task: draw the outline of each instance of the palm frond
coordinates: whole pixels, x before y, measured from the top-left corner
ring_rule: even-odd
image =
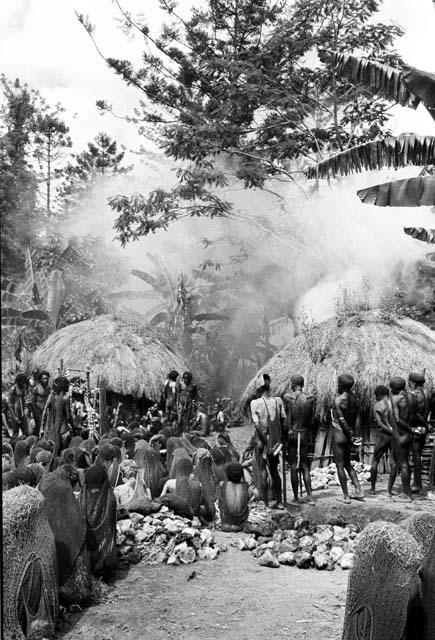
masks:
[[[427,175],[380,184],[356,192],[363,203],[379,206],[409,207],[430,206],[435,205],[435,176]]]
[[[348,175],[355,172],[360,172],[364,169],[369,170],[381,169],[385,167],[392,167],[396,169],[404,166],[413,165],[421,166],[435,164],[435,136],[421,136],[413,134],[404,134],[397,137],[389,137],[383,140],[377,140],[361,144],[342,152],[338,153],[306,170],[306,176],[310,179],[334,177],[338,175]]]

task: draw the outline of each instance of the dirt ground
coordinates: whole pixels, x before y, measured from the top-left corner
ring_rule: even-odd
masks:
[[[230,546],[228,551],[221,554],[214,561],[199,561],[193,564],[174,567],[163,565],[152,567],[139,564],[133,567],[124,575],[119,575],[111,587],[104,602],[88,609],[82,614],[69,615],[66,630],[57,637],[67,640],[92,639],[96,640],[136,640],[144,637],[148,640],[181,639],[210,640],[236,637],[240,640],[289,637],[295,640],[337,640],[341,633],[348,573],[339,568],[332,572],[319,572],[312,569],[306,570],[283,566],[278,569],[261,567],[249,551],[241,552]],[[224,541],[228,544],[234,534],[218,533],[218,542]]]
[[[228,551],[220,554],[216,560],[174,567],[165,565],[151,566],[140,564],[118,573],[99,604],[90,607],[83,612],[68,614],[57,637],[66,640],[79,640],[91,637],[96,640],[136,640],[144,638],[148,640],[179,639],[199,640],[222,639],[236,637],[240,640],[262,640],[266,638],[291,638],[295,640],[337,640],[341,637],[348,572],[338,568],[333,571],[300,570],[294,567],[282,566],[278,569],[262,567],[249,551],[239,551],[230,544],[239,534],[227,534],[215,531],[217,542],[228,545]],[[435,510],[435,502],[429,499],[416,501],[410,505],[386,498],[385,479],[380,482],[379,496],[347,506],[339,502],[340,491],[335,487],[315,493],[316,507],[289,508],[292,515],[302,514],[312,521],[323,522],[354,522],[363,526],[371,520],[386,519],[398,522],[416,510]],[[250,427],[243,427],[230,432],[233,442],[238,450],[242,450],[251,433]]]

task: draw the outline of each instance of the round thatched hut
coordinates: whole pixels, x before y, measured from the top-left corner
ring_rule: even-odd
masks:
[[[373,390],[377,385],[388,383],[391,376],[398,375],[407,378],[409,372],[426,370],[428,385],[433,388],[435,384],[435,332],[424,325],[410,319],[396,319],[386,322],[376,313],[362,313],[348,319],[339,327],[335,319],[328,320],[299,335],[286,347],[269,360],[258,373],[267,373],[271,376],[273,393],[280,396],[289,389],[291,375],[300,374],[304,376],[307,389],[315,389],[317,398],[316,408],[318,420],[323,421],[327,420],[336,390],[337,376],[344,372],[351,373],[356,381],[356,390],[360,395],[363,409],[369,409],[373,400]],[[255,394],[255,378],[249,383],[241,397],[241,405],[245,408]]]
[[[91,387],[100,386],[120,396],[132,396],[136,398],[159,399],[162,387],[170,369],[176,369],[181,373],[188,368],[182,358],[172,347],[161,340],[148,328],[135,323],[130,323],[115,315],[102,315],[95,318],[65,327],[52,334],[32,355],[29,364],[31,370],[47,370],[54,378],[57,374],[61,360],[65,369],[71,372],[80,371],[85,372],[89,366]]]

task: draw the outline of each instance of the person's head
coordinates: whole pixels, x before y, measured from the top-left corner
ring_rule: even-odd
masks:
[[[11,471],[12,467],[12,458],[11,454],[7,453],[3,453],[2,456],[2,473],[5,473]]]
[[[385,397],[389,396],[389,388],[384,385],[378,385],[374,390],[374,394],[377,401],[381,400]]]
[[[398,376],[395,376],[391,378],[390,383],[390,388],[393,395],[396,395],[400,393],[405,389],[406,385],[406,381],[402,378]]]
[[[28,382],[28,378],[24,373],[20,373],[15,376],[15,384],[16,384],[18,388],[23,389],[27,386]]]
[[[168,380],[175,382],[177,379],[179,375],[178,371],[177,371],[174,369],[169,372],[167,378],[168,376]]]
[[[258,392],[262,393],[270,390],[271,379],[269,375],[266,373],[259,375],[256,380],[256,388]]]
[[[340,393],[347,392],[351,391],[353,387],[355,382],[353,377],[349,374],[343,374],[338,377],[338,392]]]
[[[230,482],[236,483],[240,483],[243,479],[244,475],[243,474],[243,466],[235,462],[231,462],[226,465],[225,471],[227,478]]]
[[[293,375],[290,380],[291,384],[291,389],[294,391],[298,390],[302,390],[304,386],[304,378],[300,375]]]
[[[38,453],[35,460],[36,464],[39,464],[43,469],[45,474],[49,471],[53,458],[52,454],[47,451],[43,450],[39,452]]]
[[[182,458],[177,462],[176,467],[176,477],[189,477],[193,472],[193,464],[191,458]]]
[[[120,471],[121,477],[124,483],[131,479],[136,478],[138,471],[137,463],[133,460],[128,459],[123,461],[120,465],[119,469]]]
[[[425,375],[421,373],[417,372],[411,372],[408,377],[408,385],[411,390],[414,389],[423,387],[425,383]]]
[[[55,378],[53,382],[53,390],[58,393],[67,393],[69,388],[69,381],[66,377],[62,376],[58,376],[60,377]]]
[[[192,383],[193,377],[191,372],[187,371],[183,373],[183,381],[184,381],[186,385],[190,385]]]
[[[46,387],[48,384],[50,375],[49,374],[47,371],[41,371],[38,376],[38,382],[44,387]]]

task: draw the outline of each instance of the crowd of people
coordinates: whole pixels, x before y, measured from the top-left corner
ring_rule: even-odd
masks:
[[[116,522],[135,513],[146,515],[167,507],[176,514],[189,518],[197,517],[205,526],[219,518],[220,529],[231,532],[243,530],[248,520],[250,502],[260,500],[276,509],[284,508],[283,490],[286,474],[281,473],[289,464],[294,503],[299,504],[301,498],[300,475],[304,482],[308,503],[313,504],[310,473],[315,426],[315,393],[306,393],[304,378],[298,374],[291,377],[288,392],[281,397],[272,395],[270,375],[262,374],[256,380],[256,394],[249,404],[253,431],[249,444],[242,453],[233,446],[228,428],[241,418],[230,399],[220,400],[206,411],[190,372],[185,372],[180,382],[176,371],[170,372],[164,385],[160,403],[152,404],[142,417],[135,404],[114,407],[108,411],[106,432],[100,434],[94,423],[96,411],[80,384],[59,375],[50,386],[50,375],[42,370],[30,383],[27,376],[18,373],[3,409],[2,472],[3,492],[25,485],[37,488],[44,496],[58,554],[65,553],[65,526],[78,527],[82,517],[85,529],[75,556],[77,560],[66,565],[63,556],[58,557],[58,585],[63,586],[81,557],[80,571],[100,576],[113,571],[118,561],[116,549]],[[371,473],[371,492],[375,494],[378,462],[385,452],[390,451],[391,468],[387,489],[390,495],[397,475],[401,477],[403,498],[411,501],[413,493],[423,492],[421,453],[435,417],[434,394],[425,389],[425,376],[411,371],[407,380],[393,376],[388,386],[375,387],[372,411],[377,433]],[[354,379],[349,373],[338,376],[338,387],[331,410],[332,446],[344,502],[350,503],[347,475],[355,487],[354,499],[363,500],[364,496],[350,459],[360,446],[361,412]],[[411,485],[410,458],[413,462],[413,476]]]
[[[257,377],[256,386],[259,397],[251,401],[250,410],[256,433],[252,443],[258,474],[258,486],[260,497],[267,503],[269,477],[274,501],[272,506],[282,508],[282,481],[278,470],[280,450],[284,450],[283,467],[287,458],[290,467],[290,477],[295,502],[299,503],[300,495],[298,476],[302,474],[309,504],[313,504],[310,470],[310,462],[313,442],[315,395],[304,392],[305,381],[301,375],[291,376],[290,391],[281,397],[274,397],[270,391],[271,379],[267,373]],[[372,412],[377,435],[371,468],[371,494],[376,494],[377,467],[381,458],[388,451],[390,456],[390,471],[388,485],[388,493],[390,497],[398,472],[401,476],[403,500],[412,501],[412,494],[423,494],[422,473],[422,452],[431,426],[435,421],[435,394],[425,389],[425,375],[418,372],[410,372],[407,383],[402,377],[392,377],[388,386],[378,385],[374,391]],[[361,445],[361,402],[354,390],[355,380],[350,374],[341,374],[337,381],[338,388],[331,411],[332,448],[344,502],[350,504],[347,475],[355,488],[354,499],[364,500],[364,495],[356,473],[351,463],[351,458]],[[412,459],[413,480],[411,485],[410,459]]]

